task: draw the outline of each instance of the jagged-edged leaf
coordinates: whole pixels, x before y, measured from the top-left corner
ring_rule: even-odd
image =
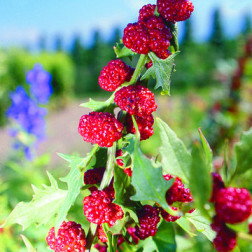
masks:
[[[202,232],[211,242],[215,238],[216,234],[212,229],[210,226],[211,222],[205,217],[201,214],[199,210],[196,209],[194,212],[186,214],[185,217],[185,218],[193,224],[197,230],[197,231]]]
[[[111,111],[113,108],[113,104],[112,104],[114,97],[112,94],[106,101],[96,101],[90,98],[89,97],[89,101],[81,104],[79,105],[82,107],[88,108],[92,110],[92,111],[101,112],[111,112]]]
[[[130,57],[137,54],[135,53],[126,47],[124,45],[121,41],[120,43],[116,43],[116,46],[113,47],[114,50],[117,58],[128,57]]]
[[[163,178],[162,171],[161,167],[156,167],[152,164],[151,160],[146,157],[141,151],[138,143],[136,140],[134,147],[134,151],[132,155],[132,164],[133,168],[132,183],[136,191],[135,195],[130,198],[135,201],[139,201],[150,200],[156,202],[161,206],[168,212],[170,212],[170,209],[166,202],[165,195],[168,189],[170,188],[174,181],[173,179],[167,181]],[[131,136],[135,139],[135,134]]]
[[[137,204],[137,203],[131,200],[130,199],[131,196],[135,194],[134,189],[131,184],[130,177],[127,175],[125,173],[121,168],[117,167],[115,167],[114,172],[114,183],[115,195],[115,199],[114,203],[120,205],[124,211],[124,213],[128,212],[135,222],[138,222],[138,218],[135,212],[135,208]]]
[[[160,87],[161,87],[162,91],[162,94],[166,94],[170,95],[170,88],[171,76],[174,71],[174,59],[177,55],[180,52],[176,52],[171,55],[166,59],[161,59],[157,57],[155,53],[151,52],[148,54],[151,60],[152,60],[153,66],[148,69],[142,77],[141,79],[143,80],[150,77],[151,75],[155,80],[156,78],[156,84],[154,88],[156,89]]]
[[[16,223],[22,225],[24,230],[31,225],[35,223],[39,225],[43,224],[47,224],[51,218],[53,218],[56,214],[60,205],[62,204],[66,196],[67,191],[59,189],[57,182],[49,172],[48,175],[52,186],[43,185],[43,189],[36,188],[35,186],[32,186],[34,191],[33,199],[29,203],[23,202],[18,203],[14,209],[7,218],[3,226],[11,225]]]
[[[160,148],[160,152],[162,159],[162,165],[164,172],[180,177],[185,183],[189,183],[189,176],[191,160],[191,156],[184,144],[177,136],[175,132],[163,121],[159,117],[156,120],[158,126],[160,130],[160,136],[162,144]]]
[[[192,193],[196,207],[197,207],[203,212],[201,213],[205,213],[206,210],[205,210],[204,206],[208,201],[210,199],[212,188],[212,179],[207,162],[203,153],[203,149],[200,143],[199,142],[195,142],[193,146],[192,153],[192,162],[190,168],[189,187]]]
[[[58,155],[64,159],[69,162],[69,165],[71,169],[69,173],[66,177],[60,179],[62,180],[62,181],[67,183],[68,187],[67,193],[62,204],[59,208],[56,223],[55,229],[57,230],[58,228],[66,217],[69,210],[72,205],[75,201],[80,192],[80,190],[83,185],[83,172],[89,167],[94,164],[95,160],[94,153],[90,152],[85,158],[81,158],[76,156],[72,156],[59,153]]]
[[[235,146],[235,151],[237,160],[237,164],[235,172],[236,176],[237,175],[244,173],[248,170],[252,168],[252,128],[251,128],[247,131],[242,133],[241,137],[240,142],[236,143]]]
[[[208,142],[202,132],[200,128],[198,130],[200,135],[201,141],[204,149],[205,157],[206,159],[209,172],[211,172],[212,168],[213,157],[213,153],[211,148]]]
[[[37,250],[33,247],[31,243],[27,238],[28,237],[23,236],[25,235],[20,235],[24,242],[27,249],[27,252],[36,252]]]
[[[159,252],[175,252],[176,250],[175,232],[172,223],[169,223],[164,220],[163,221],[159,227],[158,226],[158,230],[156,234],[153,238],[153,240],[155,243],[157,247]]]

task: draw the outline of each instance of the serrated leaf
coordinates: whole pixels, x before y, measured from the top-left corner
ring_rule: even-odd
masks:
[[[14,209],[7,218],[3,226],[11,225],[16,223],[22,225],[24,230],[31,225],[35,223],[39,225],[43,224],[47,224],[52,217],[54,217],[57,212],[60,205],[62,204],[67,193],[67,191],[59,189],[57,182],[49,172],[48,175],[52,186],[43,185],[44,189],[39,189],[33,186],[34,193],[32,201],[27,203],[23,202],[18,203]]]
[[[134,151],[132,155],[133,172],[132,179],[132,184],[136,190],[136,194],[130,198],[135,201],[139,201],[150,200],[156,202],[161,206],[168,212],[171,211],[167,204],[165,197],[166,192],[170,188],[174,181],[173,179],[168,181],[164,180],[161,167],[157,168],[153,166],[151,162],[141,151],[138,143],[136,140],[134,148]],[[135,139],[135,134],[131,136]]]
[[[61,181],[66,182],[68,186],[68,188],[66,196],[61,206],[59,207],[58,214],[55,227],[56,231],[66,217],[69,210],[72,205],[75,201],[80,192],[81,188],[83,185],[83,172],[89,167],[95,163],[94,153],[90,152],[85,158],[81,158],[76,156],[72,156],[59,153],[58,155],[64,159],[69,162],[69,165],[71,169],[69,173],[66,177],[62,178],[61,177]]]
[[[27,252],[36,252],[37,250],[33,247],[31,243],[27,238],[28,237],[23,236],[25,235],[20,235],[23,240],[23,242],[24,242],[27,249]]]
[[[134,189],[131,184],[129,176],[125,174],[125,173],[121,168],[117,167],[115,167],[114,172],[114,183],[115,195],[115,199],[114,203],[120,205],[125,213],[127,213],[128,212],[135,222],[138,222],[138,218],[135,212],[135,208],[137,205],[137,203],[130,200],[130,196],[134,195]]]
[[[202,132],[200,128],[198,128],[198,129],[200,136],[203,147],[204,148],[205,156],[207,163],[208,167],[208,171],[211,172],[212,168],[213,157],[213,153],[211,148],[208,142]]]
[[[117,58],[127,57],[131,57],[137,54],[133,52],[132,53],[131,49],[129,49],[126,47],[124,45],[121,41],[120,43],[116,43],[116,46],[113,47],[114,50]]]
[[[208,201],[210,199],[212,188],[212,179],[207,162],[203,154],[202,146],[201,146],[199,142],[195,142],[193,146],[192,155],[192,162],[190,168],[189,187],[192,193],[196,207],[197,207],[203,212],[201,213],[206,213],[204,206]]]
[[[236,176],[237,175],[244,173],[248,170],[252,168],[252,128],[251,128],[247,131],[242,133],[240,142],[236,143],[235,146],[235,151],[237,160],[237,164],[235,172]]]
[[[169,223],[164,220],[163,221],[159,227],[158,226],[158,230],[156,234],[153,238],[153,240],[155,243],[157,247],[159,252],[175,252],[176,250],[175,232],[172,223]]]
[[[175,132],[171,130],[171,128],[163,121],[159,117],[156,120],[158,126],[160,130],[160,136],[162,144],[160,148],[160,152],[162,159],[162,165],[164,172],[180,177],[185,183],[189,183],[189,176],[191,160],[191,156],[184,144],[177,136]]]
[[[140,248],[136,251],[139,252],[158,252],[156,245],[153,240],[152,237],[148,237],[147,239],[143,240],[139,240],[139,243],[137,244],[137,248]]]
[[[174,71],[174,59],[178,54],[180,52],[176,52],[171,55],[166,59],[164,60],[159,58],[152,52],[148,54],[151,60],[152,60],[153,66],[148,69],[142,77],[141,80],[148,79],[151,75],[155,80],[156,78],[156,84],[154,88],[158,89],[160,86],[162,90],[162,94],[166,94],[170,95],[170,88],[171,76]]]
[[[201,214],[199,210],[196,209],[195,211],[189,214],[189,213],[185,215],[186,219],[190,221],[195,227],[197,230],[197,231],[201,232],[212,242],[216,235],[215,231],[212,230],[211,225],[210,227],[211,222]]]

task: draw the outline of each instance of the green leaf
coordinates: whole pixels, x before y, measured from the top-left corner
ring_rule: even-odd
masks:
[[[138,218],[135,212],[135,209],[137,205],[137,203],[130,200],[130,197],[135,193],[133,188],[131,184],[130,177],[127,175],[125,173],[121,168],[117,167],[115,167],[114,172],[114,183],[115,195],[115,199],[114,203],[120,205],[125,213],[127,213],[128,212],[135,222],[138,222]]]
[[[252,128],[246,132],[244,132],[242,133],[240,142],[236,143],[235,146],[235,151],[237,160],[237,164],[235,172],[235,175],[238,175],[244,173],[248,170],[252,168]]]
[[[112,94],[112,98],[110,97],[108,100],[104,101],[96,101],[90,98],[89,97],[89,101],[85,103],[80,104],[79,106],[91,109],[92,111],[101,112],[105,112],[105,111],[109,112],[113,107],[112,103],[111,105],[112,100],[110,100],[115,97]]]
[[[200,136],[202,144],[204,149],[206,161],[207,161],[208,171],[211,172],[212,168],[213,157],[213,153],[211,148],[205,137],[202,132],[200,128],[198,128],[198,129]]]
[[[191,226],[189,221],[183,216],[182,216],[177,220],[176,221],[176,222],[184,231],[188,233],[191,237],[196,236],[196,234],[191,232]]]
[[[63,221],[65,219],[70,208],[72,206],[80,192],[81,188],[83,185],[83,174],[82,172],[89,168],[95,161],[94,154],[96,153],[91,152],[85,158],[81,158],[76,156],[72,156],[59,153],[58,155],[64,159],[69,162],[69,165],[71,169],[69,173],[66,177],[62,178],[61,177],[61,181],[66,182],[68,186],[68,188],[66,196],[63,202],[58,211],[58,214],[55,227],[56,232]]]
[[[173,179],[168,181],[164,180],[161,167],[157,168],[153,166],[151,162],[141,151],[138,143],[136,140],[134,148],[134,153],[132,154],[133,166],[132,184],[136,190],[136,194],[130,198],[135,201],[139,201],[150,200],[156,202],[161,206],[168,212],[172,212],[171,211],[167,204],[165,197],[166,192],[170,188],[174,181]],[[135,138],[134,134],[131,136]]]
[[[136,251],[139,252],[158,252],[156,245],[153,240],[152,237],[148,237],[147,239],[143,240],[139,240],[139,243],[137,244],[137,248],[140,248]]]
[[[129,50],[127,47],[126,48],[122,42],[118,43],[115,44],[117,45],[113,47],[114,50],[117,58],[128,57],[130,57],[136,55],[136,53],[132,52],[130,48]]]
[[[32,245],[28,239],[23,235],[20,235],[24,242],[27,249],[27,252],[36,252],[37,251]]]
[[[11,225],[16,223],[22,225],[24,230],[31,225],[35,223],[39,225],[43,224],[47,224],[51,218],[55,216],[57,212],[59,207],[63,202],[66,196],[67,192],[58,188],[57,182],[49,172],[48,176],[52,186],[43,185],[44,189],[39,189],[32,185],[34,193],[32,201],[27,203],[23,202],[18,203],[14,209],[7,218],[3,226]]]
[[[212,190],[212,179],[207,162],[203,154],[202,146],[201,146],[199,142],[195,142],[193,146],[192,155],[192,164],[191,162],[190,172],[189,187],[192,193],[196,207],[197,207],[203,212],[201,213],[206,213],[204,206],[208,201],[210,198]]]
[[[164,220],[163,221],[159,227],[158,226],[158,230],[156,234],[153,238],[153,240],[155,243],[157,247],[159,252],[175,252],[176,250],[175,232],[172,223],[169,223]]]
[[[156,120],[158,126],[160,130],[160,136],[162,144],[160,149],[160,153],[162,158],[162,165],[164,172],[180,177],[184,183],[189,183],[189,176],[191,160],[191,156],[184,144],[177,136],[175,132],[171,130],[171,128],[163,121],[159,117]]]
[[[156,78],[156,84],[154,88],[156,89],[160,87],[162,88],[162,94],[166,94],[170,95],[170,88],[171,76],[174,71],[174,59],[177,55],[179,52],[174,53],[166,59],[164,60],[159,58],[152,52],[148,54],[153,63],[153,66],[148,69],[142,77],[141,80],[148,79],[151,75],[155,80]]]
[[[197,230],[197,231],[201,232],[212,242],[216,235],[215,231],[212,230],[210,226],[211,222],[201,214],[199,210],[196,209],[194,212],[186,214],[185,216],[187,220],[188,220],[194,225]]]

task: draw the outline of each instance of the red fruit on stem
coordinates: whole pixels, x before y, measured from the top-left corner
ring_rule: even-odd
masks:
[[[157,0],[157,8],[159,13],[168,21],[170,21],[174,23],[179,21],[183,21],[189,18],[194,9],[194,7],[191,1],[187,0]]]
[[[224,188],[219,190],[215,197],[215,210],[220,219],[227,223],[234,224],[242,222],[248,219],[251,214],[252,210],[252,202],[250,193],[247,189],[243,188],[239,188],[227,187],[229,188]]]
[[[157,106],[155,102],[154,95],[149,89],[143,86],[137,85],[133,86],[127,86],[122,88],[115,93],[115,103],[123,110],[127,112],[131,115],[137,115],[135,116],[143,117],[149,115],[157,109]]]
[[[84,230],[81,227],[81,225],[71,221],[67,222],[66,224],[65,220],[61,225],[58,231],[58,234],[55,238],[55,231],[54,227],[50,229],[49,233],[46,239],[48,244],[53,251],[57,252],[63,252],[74,251],[85,252],[86,239]]]
[[[147,4],[149,5],[144,5],[139,11],[139,16],[138,20],[140,21],[141,20],[145,21],[146,20],[153,16],[154,16],[156,5]]]
[[[227,228],[225,228],[218,232],[214,240],[213,241],[214,246],[217,251],[223,252],[227,252],[233,250],[237,244],[236,237],[236,233],[233,231]]]
[[[93,191],[91,195],[84,198],[83,202],[83,206],[84,214],[89,222],[97,224],[107,223],[112,226],[116,221],[117,220],[122,218],[123,216],[123,211],[121,207],[119,205],[112,203],[112,200],[110,196],[107,192],[96,190],[98,191]]]
[[[161,216],[168,222],[174,222],[180,218],[182,216],[174,216],[165,211],[166,210],[161,209]],[[170,207],[174,210],[177,210],[177,208],[175,207]]]
[[[140,140],[145,140],[149,138],[149,137],[153,135],[153,129],[154,119],[152,115],[148,115],[143,117],[135,116],[136,123],[137,123],[140,134]],[[126,125],[127,133],[131,133],[134,134],[135,132],[135,128],[133,123],[132,118],[129,114],[127,114],[126,119]]]
[[[157,230],[157,226],[160,220],[159,214],[159,210],[149,205],[145,205],[142,209],[137,211],[137,213],[139,220],[139,226],[136,226],[136,230],[135,233],[142,241],[150,236],[154,236],[156,234]]]
[[[102,147],[111,147],[115,141],[119,140],[122,136],[122,132],[124,128],[123,124],[116,119],[112,114],[105,112],[106,113],[100,112],[92,112],[87,115],[83,115],[80,120],[78,130],[80,135],[83,137],[84,141],[90,142],[94,144],[97,144]]]
[[[114,91],[121,85],[125,82],[130,80],[132,75],[134,71],[131,67],[127,65],[122,61],[120,59],[116,59],[109,62],[102,70],[98,79],[98,82],[101,87],[102,88],[107,91]]]
[[[209,201],[211,202],[215,202],[215,198],[220,189],[225,188],[224,183],[221,177],[218,173],[212,173],[213,185],[212,195]]]

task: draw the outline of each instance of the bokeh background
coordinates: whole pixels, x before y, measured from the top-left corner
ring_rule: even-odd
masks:
[[[44,169],[54,170],[59,174],[64,174],[67,166],[57,155],[57,151],[66,154],[77,153],[84,156],[92,146],[83,142],[77,131],[79,118],[90,110],[77,106],[91,98],[104,101],[110,94],[99,87],[97,80],[101,69],[111,60],[115,58],[113,47],[121,38],[127,23],[136,21],[139,9],[145,4],[153,3],[157,1],[131,0],[110,1],[66,0],[56,1],[46,0],[41,1],[23,0],[0,0],[0,144],[0,181],[14,185],[18,179],[21,194],[16,196],[14,190],[10,191],[7,198],[0,195],[2,206],[6,205],[5,210],[0,211],[0,217],[6,217],[8,210],[13,208],[19,200],[29,200],[31,195],[30,184],[34,182],[34,167],[39,167],[40,174],[37,179],[38,184],[46,181]],[[159,95],[160,90],[156,90],[158,107],[156,114],[166,121],[188,146],[197,136],[197,128],[201,127],[214,151],[216,166],[222,162],[221,155],[225,139],[229,138],[231,144],[238,139],[241,131],[252,126],[252,61],[251,56],[252,0],[211,0],[207,1],[193,0],[195,9],[190,19],[178,24],[181,53],[176,58],[176,72],[172,75],[171,97]],[[46,107],[48,111],[46,118],[46,138],[37,147],[37,160],[29,163],[26,177],[21,177],[19,157],[13,148],[13,138],[9,133],[10,123],[5,113],[11,105],[10,92],[15,91],[17,86],[27,87],[25,74],[39,62],[52,76],[52,95]],[[142,146],[146,154],[157,154],[159,139],[156,134],[148,141],[143,141]],[[10,167],[14,176],[8,176]],[[36,242],[41,241],[34,234]],[[6,189],[0,188],[0,194]],[[21,193],[23,188],[25,195]]]

